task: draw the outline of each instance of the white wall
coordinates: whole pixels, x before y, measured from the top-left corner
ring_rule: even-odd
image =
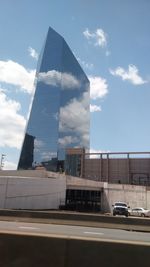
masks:
[[[55,178],[33,178],[5,177],[0,177],[0,208],[23,209],[58,209],[60,204],[64,203],[65,201],[66,185],[66,181],[65,177]]]
[[[150,209],[150,191],[144,186],[129,185],[111,184],[104,183],[104,190],[103,194],[102,201],[103,210],[108,212],[112,211],[112,204],[113,206],[114,202],[121,201],[125,202],[132,208],[137,207],[141,207]]]
[[[58,209],[60,204],[65,205],[66,183],[68,188],[74,188],[74,187],[79,189],[84,188],[88,189],[92,188],[96,190],[103,188],[101,202],[102,200],[102,211],[109,212],[112,210],[112,204],[117,201],[123,201],[128,203],[131,208],[136,207],[141,207],[150,208],[150,189],[143,186],[128,185],[118,184],[112,184],[90,181],[73,177],[69,179],[64,175],[57,175],[57,177],[46,178],[46,173],[33,173],[37,176],[32,178],[31,173],[27,174],[31,176],[26,177],[24,172],[22,173],[22,177],[17,177],[16,173],[6,173],[5,171],[6,176],[2,175],[2,171],[0,174],[0,208],[21,209]],[[13,176],[7,176],[8,174],[15,175]],[[44,177],[38,177],[44,175]]]

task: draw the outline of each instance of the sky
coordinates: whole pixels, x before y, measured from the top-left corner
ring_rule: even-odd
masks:
[[[34,88],[34,81],[38,58],[44,42],[49,26],[62,35],[70,47],[89,79],[91,84],[90,93],[90,117],[91,121],[90,130],[90,148],[91,152],[123,152],[130,151],[137,152],[150,151],[150,124],[149,120],[150,108],[150,14],[150,0],[144,0],[44,0],[0,0],[0,118],[0,156],[5,155],[3,161],[3,169],[16,169],[19,157]]]

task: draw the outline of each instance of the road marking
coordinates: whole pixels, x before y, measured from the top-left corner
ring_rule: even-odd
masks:
[[[41,229],[39,228],[33,227],[29,227],[19,226],[21,227],[17,227],[21,229],[26,229],[30,230]]]
[[[104,235],[104,233],[96,232],[83,232],[86,234],[93,234],[100,235]]]

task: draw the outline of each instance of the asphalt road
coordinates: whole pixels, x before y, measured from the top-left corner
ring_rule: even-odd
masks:
[[[38,235],[47,236],[64,237],[71,238],[88,239],[92,239],[102,241],[102,240],[111,242],[115,242],[130,243],[148,245],[150,246],[150,233],[138,232],[136,232],[121,230],[104,228],[86,227],[77,226],[61,225],[52,224],[34,223],[16,222],[0,221],[0,232],[3,233],[3,232],[8,233],[13,233],[29,235]]]

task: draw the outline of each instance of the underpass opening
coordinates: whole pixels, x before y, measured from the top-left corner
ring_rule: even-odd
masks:
[[[87,190],[71,189],[67,189],[66,192],[66,200],[65,209],[70,210],[86,212],[90,211],[91,212],[97,212],[101,211],[101,191]]]

